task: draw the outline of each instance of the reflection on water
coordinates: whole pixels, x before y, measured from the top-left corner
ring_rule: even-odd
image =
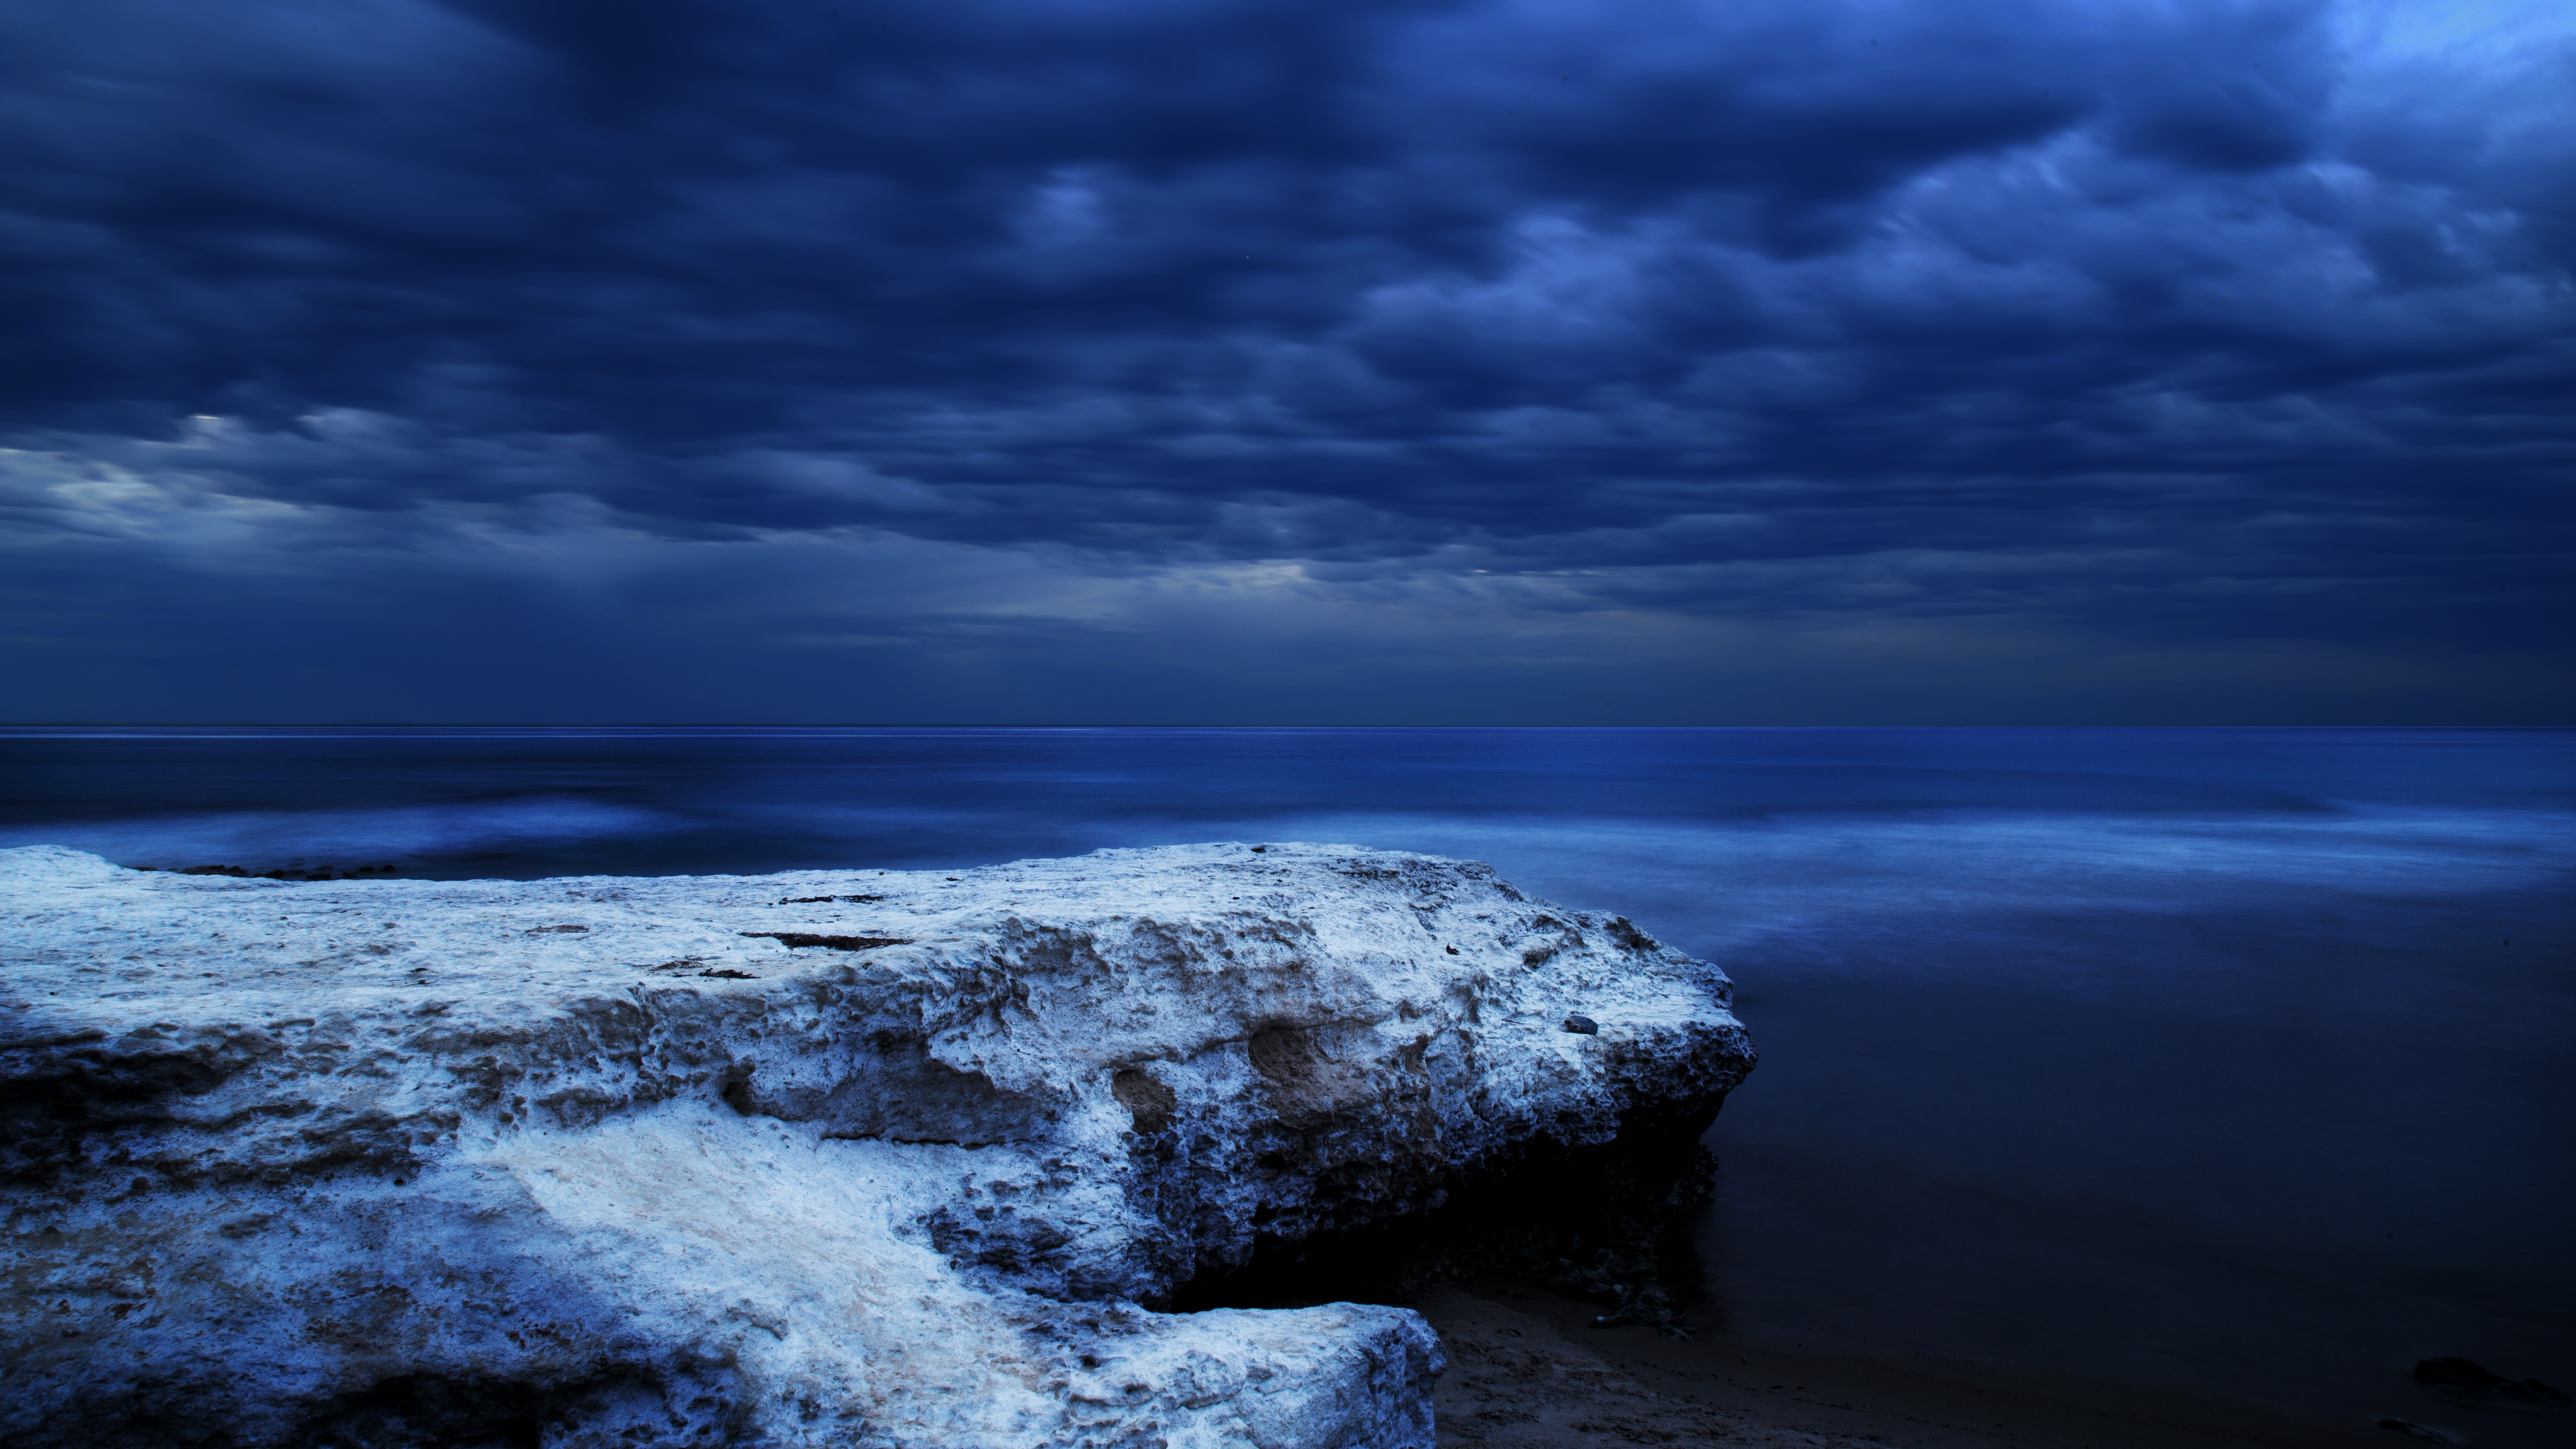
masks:
[[[0,844],[62,842],[133,864],[343,865],[393,859],[414,875],[739,873],[814,866],[956,866],[1119,846],[1230,838],[1334,840],[1487,859],[1532,893],[1623,913],[1731,970],[1765,1061],[1711,1136],[1730,1167],[1705,1243],[1715,1296],[1733,1332],[1828,1350],[1988,1358],[2230,1394],[2341,1415],[2410,1409],[2403,1375],[2415,1358],[2462,1353],[2518,1377],[2576,1381],[2576,1263],[2561,1222],[2576,1181],[2576,908],[2576,733],[2472,730],[1028,731],[22,731],[0,732]]]

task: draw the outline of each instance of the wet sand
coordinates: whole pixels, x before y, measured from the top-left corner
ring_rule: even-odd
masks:
[[[1591,1329],[1595,1306],[1550,1294],[1517,1280],[1488,1278],[1431,1290],[1414,1304],[1441,1332],[1452,1361],[1437,1394],[1443,1449],[1506,1449],[1632,1443],[1828,1446],[1832,1449],[1979,1449],[2039,1445],[2086,1449],[2387,1449],[2424,1442],[2367,1421],[2330,1423],[2221,1399],[2009,1367],[1922,1359],[1839,1358],[1768,1350],[1721,1338],[1666,1340],[1643,1328]],[[2502,1425],[2517,1441],[2540,1424]],[[2438,1424],[2446,1417],[2428,1406],[2419,1418]],[[2465,1442],[2498,1442],[2472,1427]]]

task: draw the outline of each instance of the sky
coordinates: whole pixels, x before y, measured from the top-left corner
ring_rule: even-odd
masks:
[[[1361,724],[2576,723],[2576,11],[2561,0],[1452,0],[446,0],[89,0],[0,12],[0,717],[11,720]]]

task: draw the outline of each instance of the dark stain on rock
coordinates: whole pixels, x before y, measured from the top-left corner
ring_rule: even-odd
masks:
[[[0,1096],[0,1181],[50,1183],[129,1133],[158,1131],[186,1120],[180,1099],[203,1097],[252,1064],[250,1052],[224,1050],[208,1042],[174,1050],[161,1046],[161,1037],[138,1032],[119,1043],[27,1061],[18,1060],[20,1051],[48,1043],[13,1043],[0,1050],[0,1067],[8,1073],[8,1091]]]
[[[1313,1075],[1316,1055],[1311,1033],[1305,1029],[1273,1027],[1255,1033],[1249,1041],[1248,1050],[1252,1064],[1261,1075],[1276,1085],[1294,1088],[1304,1085]]]
[[[1021,1214],[1011,1207],[977,1208],[969,1215],[952,1205],[933,1214],[924,1221],[934,1248],[961,1266],[972,1265],[1015,1276],[1069,1265],[1065,1249],[1075,1241],[1074,1235],[1060,1224],[1043,1216]],[[1082,1285],[1095,1291],[1108,1285]]]
[[[631,1417],[647,1422],[670,1415],[663,1386],[648,1373],[616,1371],[575,1381],[551,1383],[414,1373],[388,1378],[363,1391],[337,1396],[284,1442],[301,1449],[536,1449],[576,1425],[597,1430]],[[652,1426],[669,1432],[668,1421]]]
[[[1328,1026],[1314,1028],[1273,1026],[1255,1033],[1247,1043],[1250,1062],[1271,1091],[1273,1108],[1283,1126],[1300,1132],[1378,1097],[1380,1084],[1373,1078],[1365,1049],[1349,1056],[1335,1048],[1343,1030]]]
[[[1167,1129],[1177,1108],[1177,1097],[1170,1087],[1141,1069],[1129,1068],[1116,1072],[1112,1079],[1112,1093],[1116,1100],[1130,1112],[1135,1131],[1145,1134],[1161,1133]]]

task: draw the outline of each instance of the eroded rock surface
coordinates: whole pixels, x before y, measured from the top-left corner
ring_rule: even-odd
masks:
[[[1453,1182],[1536,1141],[1603,1142],[1628,1125],[1703,1122],[1752,1063],[1722,976],[1627,923],[1527,900],[1483,866],[1340,846],[1209,844],[941,873],[802,872],[760,877],[302,883],[134,872],[58,847],[0,851],[0,1070],[9,1267],[0,1318],[11,1382],[0,1437],[13,1444],[1105,1445],[1428,1446],[1439,1345],[1417,1315],[1374,1305],[1158,1314],[1180,1283],[1245,1262],[1256,1249],[1431,1206]]]

